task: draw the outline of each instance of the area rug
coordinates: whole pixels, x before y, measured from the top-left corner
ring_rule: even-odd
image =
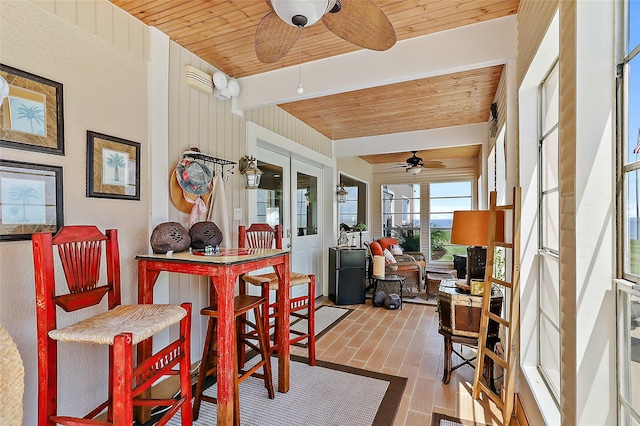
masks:
[[[239,384],[241,420],[243,426],[266,426],[281,425],[296,426],[323,425],[378,426],[391,425],[398,409],[408,379],[321,361],[314,367],[308,366],[306,358],[292,356],[290,366],[290,391],[285,394],[277,392],[273,400],[268,399],[263,380],[251,377]],[[217,405],[203,402],[201,406],[199,417],[194,426],[210,426],[217,424]],[[215,383],[205,391],[206,395],[215,396],[217,388]],[[277,379],[277,358],[272,358],[273,377]],[[176,415],[167,425],[180,426],[180,416]]]
[[[318,339],[336,325],[354,310],[350,309],[327,305],[320,305],[315,312],[315,327],[316,341]],[[291,324],[290,329],[306,333],[307,327],[307,319],[299,319]],[[304,339],[294,345],[296,346],[307,347],[307,339]],[[291,337],[295,337],[293,333]]]
[[[443,414],[435,412],[433,412],[431,416],[431,426],[483,426],[485,423],[478,423],[471,420],[463,420]]]

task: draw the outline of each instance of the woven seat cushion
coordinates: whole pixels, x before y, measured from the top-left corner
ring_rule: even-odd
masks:
[[[186,310],[179,305],[169,304],[149,304],[145,305],[119,305],[113,309],[76,323],[62,329],[50,330],[49,335],[52,339],[65,342],[73,342],[103,344],[113,344],[115,336],[124,333],[131,333],[133,337],[133,345],[143,341],[169,326],[177,323],[187,315]]]
[[[278,281],[277,277],[275,273],[266,273],[268,274],[252,275],[244,275],[244,281],[253,285],[260,286],[265,283],[269,283],[269,290],[278,290]],[[312,279],[306,274],[291,272],[290,277],[290,285],[291,287],[304,284],[308,284]]]

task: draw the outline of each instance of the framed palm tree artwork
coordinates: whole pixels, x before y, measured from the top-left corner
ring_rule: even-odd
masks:
[[[2,64],[0,65],[0,83],[0,87],[8,86],[8,92],[5,99],[0,106],[0,146],[59,155],[64,155],[63,84]]]
[[[109,198],[133,200],[140,200],[140,143],[135,142],[87,130],[87,197]]]
[[[62,167],[7,160],[0,160],[0,241],[29,240],[34,232],[57,232],[64,224],[63,216]]]

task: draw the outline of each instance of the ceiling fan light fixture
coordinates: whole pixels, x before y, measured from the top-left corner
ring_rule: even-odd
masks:
[[[416,175],[420,173],[423,167],[416,165],[409,167],[405,170],[409,173],[413,175]]]
[[[329,5],[329,0],[271,0],[271,5],[278,16],[286,23],[292,26],[299,27],[303,27],[312,25],[319,21],[326,12]]]

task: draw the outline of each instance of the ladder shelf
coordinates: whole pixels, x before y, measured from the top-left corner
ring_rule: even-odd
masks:
[[[487,250],[485,277],[485,288],[482,305],[478,346],[478,352],[473,391],[473,399],[479,399],[481,392],[490,398],[503,413],[503,425],[508,426],[514,409],[514,389],[518,363],[519,351],[519,320],[520,298],[519,291],[520,269],[520,218],[521,190],[516,186],[513,190],[512,204],[497,206],[497,192],[490,192],[489,227],[489,243]],[[482,374],[484,367],[485,357],[489,357],[496,364],[504,369],[503,386],[497,394],[493,389],[493,383],[487,383]],[[501,346],[505,352],[504,356],[489,348],[487,344],[487,333],[490,320],[496,322],[503,327],[501,335],[507,342]],[[503,309],[502,317],[490,312],[491,290],[495,286],[503,292],[505,302],[509,301],[509,309]],[[505,267],[500,279],[494,276],[495,254],[497,248],[501,249]],[[510,236],[510,241],[499,241],[495,240],[499,235],[498,229],[504,227],[505,240]]]

